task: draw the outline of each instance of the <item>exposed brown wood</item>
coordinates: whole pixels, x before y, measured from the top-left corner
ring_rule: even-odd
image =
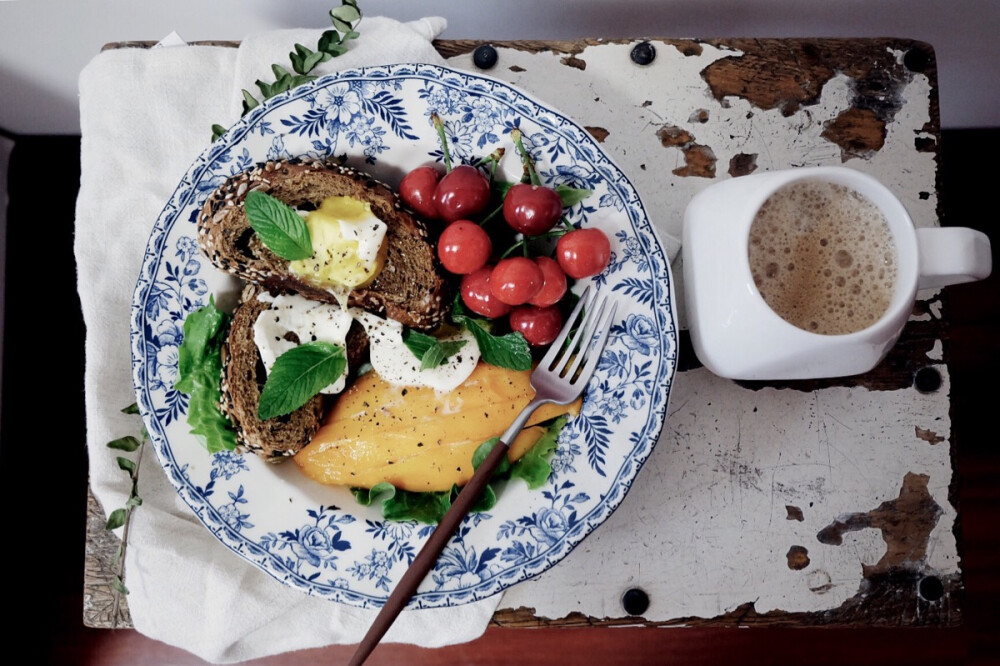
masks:
[[[861,109],[853,107],[844,111],[833,120],[827,123],[821,136],[841,147],[843,161],[856,157],[865,157],[881,149],[885,143],[886,133],[886,123],[879,118],[875,112],[869,109]]]

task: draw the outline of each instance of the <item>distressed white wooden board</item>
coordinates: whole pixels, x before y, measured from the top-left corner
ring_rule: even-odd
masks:
[[[954,534],[955,513],[946,496],[951,479],[947,368],[939,366],[945,384],[930,396],[910,390],[872,392],[864,388],[833,388],[810,392],[770,389],[753,392],[701,369],[677,374],[666,425],[656,449],[621,508],[557,567],[506,592],[501,608],[531,607],[539,617],[560,618],[576,611],[592,617],[622,617],[621,594],[632,586],[642,587],[652,599],[644,618],[650,621],[717,616],[753,600],[756,611],[808,612],[834,609],[860,591],[863,564],[874,565],[887,550],[881,533],[873,528],[846,533],[839,547],[819,543],[817,533],[845,514],[865,512],[898,497],[904,476],[910,472],[929,476],[929,491],[942,510],[928,545],[926,567],[940,576],[959,571]],[[827,82],[817,103],[786,117],[778,110],[761,110],[740,97],[716,101],[699,73],[713,61],[738,53],[704,45],[701,55],[689,56],[656,41],[657,58],[643,68],[630,61],[631,44],[603,44],[587,48],[576,56],[587,63],[584,70],[562,64],[563,54],[500,49],[499,64],[490,74],[518,85],[584,125],[609,130],[603,146],[634,183],[671,256],[678,252],[684,209],[692,195],[727,175],[730,158],[741,153],[755,154],[758,170],[844,163],[840,147],[821,136],[825,123],[851,107],[851,79],[838,75]],[[888,127],[884,148],[863,159],[849,159],[847,165],[878,177],[904,202],[917,226],[937,226],[934,154],[913,147],[930,118],[930,81],[916,73],[900,94],[902,106]],[[656,133],[664,125],[684,129],[716,156],[716,178],[675,176],[672,171],[685,163],[681,149],[663,147]],[[810,564],[800,571],[788,568],[787,552],[792,545],[807,548]],[[680,265],[672,266],[681,325],[684,315]],[[945,440],[933,445],[918,436],[917,428],[931,431]],[[474,70],[469,54],[450,59],[453,66]],[[804,520],[788,520],[786,504],[801,508]],[[940,362],[940,345],[936,345],[928,360]],[[699,123],[695,114],[704,108],[709,121]]]
[[[929,475],[928,491],[942,510],[928,545],[927,570],[941,576],[959,571],[953,530],[956,512],[947,500],[951,475],[947,440],[934,445],[916,435],[917,426],[949,438],[947,373],[941,365],[944,384],[940,392],[926,395],[913,390],[872,392],[864,388],[832,388],[810,393],[787,389],[748,390],[701,369],[677,374],[667,421],[658,445],[619,510],[561,563],[541,576],[507,590],[501,608],[532,607],[538,617],[561,618],[574,611],[598,618],[624,616],[620,600],[626,590],[637,585],[648,593],[652,604],[642,617],[652,622],[687,617],[714,617],[754,601],[756,611],[810,612],[836,608],[860,591],[863,564],[875,565],[887,550],[880,531],[871,528],[844,534],[842,546],[823,545],[816,535],[842,515],[868,511],[898,497],[907,472]],[[811,563],[802,570],[790,570],[786,554],[792,546],[806,547]],[[786,504],[801,508],[803,521],[789,520]]]

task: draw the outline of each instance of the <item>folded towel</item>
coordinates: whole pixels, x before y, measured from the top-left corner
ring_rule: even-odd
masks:
[[[78,267],[78,287],[87,331],[85,390],[91,487],[107,513],[125,504],[130,488],[128,477],[119,469],[105,442],[139,430],[136,418],[119,412],[133,401],[128,321],[132,296],[150,229],[194,158],[210,143],[212,124],[229,125],[239,118],[244,87],[256,94],[255,79],[270,76],[270,62],[285,62],[294,42],[313,48],[322,30],[284,30],[247,37],[239,49],[203,46],[110,50],[96,56],[80,74],[82,179],[77,207],[75,250]],[[360,641],[376,612],[311,597],[280,583],[224,547],[205,529],[169,483],[150,446],[145,449],[140,468],[139,491],[144,503],[132,516],[126,562],[128,603],[137,631],[217,663],[235,662],[297,649]],[[314,73],[323,74],[365,65],[411,62],[444,63],[430,43],[445,27],[444,19],[430,18],[405,24],[379,17],[363,19],[360,37],[345,54],[320,65]],[[432,647],[471,640],[483,633],[501,597],[495,597],[454,608],[404,611],[384,640]]]

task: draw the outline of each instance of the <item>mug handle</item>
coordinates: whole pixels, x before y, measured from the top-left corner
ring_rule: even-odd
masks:
[[[960,227],[928,227],[916,229],[919,255],[919,270],[918,289],[936,288],[983,279],[990,275],[992,267],[992,257],[990,240],[984,233],[970,228]]]

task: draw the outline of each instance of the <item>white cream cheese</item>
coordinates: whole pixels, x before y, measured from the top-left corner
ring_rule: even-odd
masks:
[[[269,308],[259,315],[254,325],[254,339],[268,374],[280,355],[299,344],[317,340],[345,347],[347,334],[354,319],[362,324],[368,333],[370,362],[375,372],[388,383],[401,386],[417,386],[428,387],[440,392],[450,392],[463,383],[475,368],[480,358],[480,351],[473,335],[465,329],[441,341],[464,340],[467,344],[436,368],[421,369],[421,362],[403,342],[403,325],[393,320],[386,319],[357,308],[346,308],[310,300],[298,295],[282,295],[273,297],[266,293],[258,296],[259,300],[270,303]],[[345,388],[347,371],[337,381],[320,392],[328,394],[340,393]]]
[[[342,347],[346,347],[346,337],[353,319],[349,311],[341,308],[310,300],[298,295],[281,295],[273,297],[266,293],[258,295],[258,300],[270,303],[270,307],[259,315],[254,325],[254,339],[268,374],[278,357],[299,344],[315,341],[322,341]],[[340,393],[345,388],[347,369],[336,382],[323,389],[321,393],[332,394]]]
[[[442,339],[442,341],[465,340],[465,345],[436,368],[421,369],[421,362],[406,345],[403,340],[403,326],[398,322],[358,310],[354,316],[365,328],[370,341],[370,363],[383,380],[394,385],[428,387],[440,392],[450,392],[463,383],[474,370],[480,358],[480,351],[473,335],[464,329],[457,334]]]

